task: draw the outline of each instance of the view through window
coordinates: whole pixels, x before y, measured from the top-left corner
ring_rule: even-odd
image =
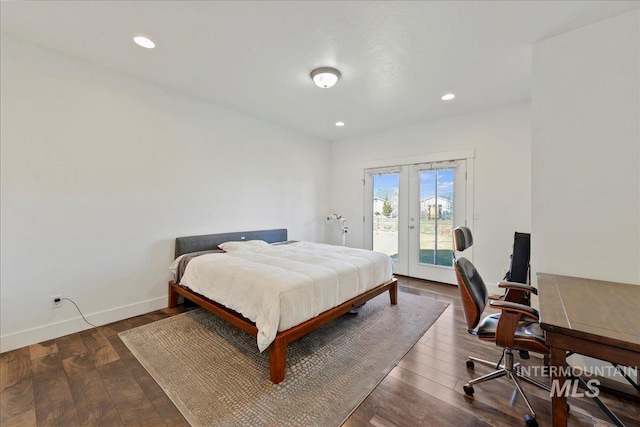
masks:
[[[363,220],[365,233],[364,242],[365,247],[389,255],[392,260],[396,274],[448,283],[457,283],[453,267],[453,229],[458,225],[467,224],[469,215],[473,208],[469,201],[467,188],[472,188],[472,180],[468,181],[468,170],[473,174],[472,152],[453,152],[450,158],[440,155],[438,160],[431,161],[425,160],[415,163],[402,159],[406,162],[363,169],[363,179],[365,206]],[[472,258],[471,251],[466,254]]]
[[[387,254],[394,260],[398,261],[398,219],[399,173],[390,173],[386,174],[373,175],[373,250]]]
[[[453,233],[454,205],[453,201],[455,168],[423,170],[419,171],[420,198],[420,230],[419,259],[420,263],[444,266],[452,266],[453,244]]]

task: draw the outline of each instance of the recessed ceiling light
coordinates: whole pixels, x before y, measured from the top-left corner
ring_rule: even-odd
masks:
[[[339,121],[335,123],[335,126],[340,127],[344,126],[346,124],[343,122]]]
[[[447,101],[451,100],[455,98],[455,94],[451,93],[446,93],[448,94],[443,95],[441,99],[445,101]]]
[[[341,74],[338,70],[330,67],[322,67],[314,70],[310,73],[311,78],[318,87],[323,88],[329,88],[334,86],[337,82]]]
[[[133,38],[134,42],[140,46],[149,49],[151,49],[155,47],[155,43],[151,40],[145,37],[141,36],[137,36]]]

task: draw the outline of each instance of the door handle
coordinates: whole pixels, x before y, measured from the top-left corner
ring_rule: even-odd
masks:
[[[416,227],[414,225],[410,225],[409,228],[409,229],[413,229]]]

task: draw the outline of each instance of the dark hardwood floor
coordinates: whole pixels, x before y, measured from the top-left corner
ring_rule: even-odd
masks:
[[[0,357],[0,426],[188,426],[187,422],[160,388],[119,339],[118,332],[180,313],[189,308],[180,307],[171,310],[166,309],[4,353]],[[510,404],[513,388],[504,378],[476,385],[474,399],[466,397],[461,387],[470,379],[489,372],[491,368],[477,365],[474,372],[464,366],[467,354],[494,361],[500,357],[500,349],[467,334],[457,287],[400,277],[401,291],[423,295],[449,303],[449,307],[414,347],[346,421],[344,427],[367,426],[520,426],[527,410],[520,397]],[[571,426],[604,426],[609,424],[601,410],[588,398],[570,398],[571,410],[569,421]],[[640,426],[640,404],[617,397],[600,395],[627,426]],[[525,383],[525,388],[537,413],[539,426],[551,426],[550,401],[547,393]],[[522,364],[540,364],[540,359],[532,358]]]

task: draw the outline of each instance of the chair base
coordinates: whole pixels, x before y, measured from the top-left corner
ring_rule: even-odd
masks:
[[[527,376],[522,373],[519,368],[519,363],[514,363],[514,356],[511,349],[503,349],[504,364],[496,366],[496,364],[485,360],[473,357],[469,357],[467,364],[467,368],[473,368],[474,361],[476,362],[493,367],[498,370],[472,380],[463,386],[464,391],[467,396],[472,396],[474,392],[473,385],[501,377],[506,376],[513,382],[518,392],[522,397],[530,412],[525,418],[526,425],[529,427],[537,426],[537,422],[535,421],[536,415],[524,391],[520,385],[519,379],[530,383],[545,390],[550,392],[550,387],[543,383],[533,378]]]

